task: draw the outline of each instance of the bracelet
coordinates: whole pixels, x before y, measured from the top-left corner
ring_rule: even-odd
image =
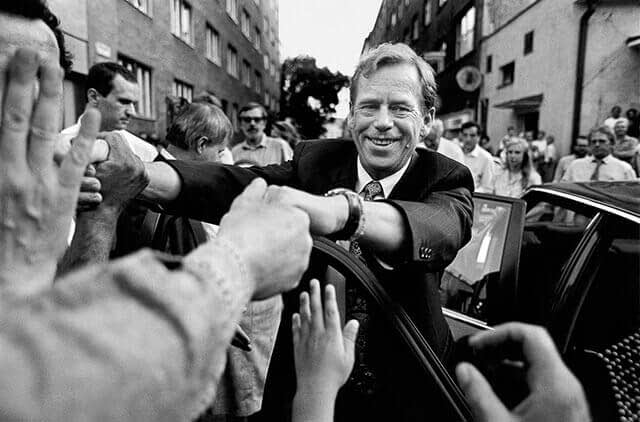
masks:
[[[342,229],[334,233],[332,237],[338,240],[353,240],[354,237],[360,237],[364,231],[364,205],[362,197],[355,192],[351,190],[343,188],[337,188],[331,190],[324,195],[327,197],[342,195],[348,200],[348,218]]]

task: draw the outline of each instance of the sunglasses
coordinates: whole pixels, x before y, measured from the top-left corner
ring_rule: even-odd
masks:
[[[244,123],[249,123],[253,122],[260,123],[264,121],[266,119],[263,117],[240,117],[240,121]]]

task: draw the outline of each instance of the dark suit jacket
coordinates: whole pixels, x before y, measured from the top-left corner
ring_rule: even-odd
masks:
[[[453,260],[457,252],[470,238],[473,212],[472,204],[473,180],[467,168],[459,163],[433,151],[419,149],[413,155],[409,167],[386,200],[403,215],[407,231],[407,242],[393,271],[385,271],[375,261],[369,263],[392,297],[405,308],[438,356],[446,364],[450,356],[452,339],[440,306],[438,291],[439,273]],[[283,164],[244,169],[236,167],[196,162],[169,162],[178,172],[183,182],[180,196],[172,203],[170,211],[196,219],[216,223],[228,210],[232,201],[254,177],[263,177],[268,184],[287,185],[319,196],[336,187],[355,188],[357,177],[356,163],[357,151],[352,140],[322,140],[305,142],[296,146],[292,161]]]

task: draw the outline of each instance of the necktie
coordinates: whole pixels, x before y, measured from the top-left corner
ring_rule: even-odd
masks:
[[[373,369],[371,353],[369,342],[371,334],[370,317],[370,312],[368,304],[368,299],[364,297],[360,289],[352,283],[348,282],[346,288],[346,311],[348,319],[357,319],[360,325],[359,333],[356,340],[356,361],[351,375],[349,381],[351,388],[360,394],[367,395],[371,395],[377,390],[376,375]],[[384,195],[381,184],[377,181],[371,181],[364,187],[360,193],[366,202]],[[350,245],[349,251],[363,260],[363,253],[357,241],[353,241]]]
[[[604,164],[603,160],[599,159],[594,159],[594,162],[596,162],[596,166],[593,173],[592,174],[590,180],[593,181],[598,181],[599,179],[599,174],[601,166]]]

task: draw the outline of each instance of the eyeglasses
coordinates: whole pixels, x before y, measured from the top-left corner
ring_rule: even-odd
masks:
[[[263,117],[250,117],[244,116],[246,117],[240,117],[240,121],[244,123],[249,123],[253,122],[260,123],[264,121],[266,119]]]

